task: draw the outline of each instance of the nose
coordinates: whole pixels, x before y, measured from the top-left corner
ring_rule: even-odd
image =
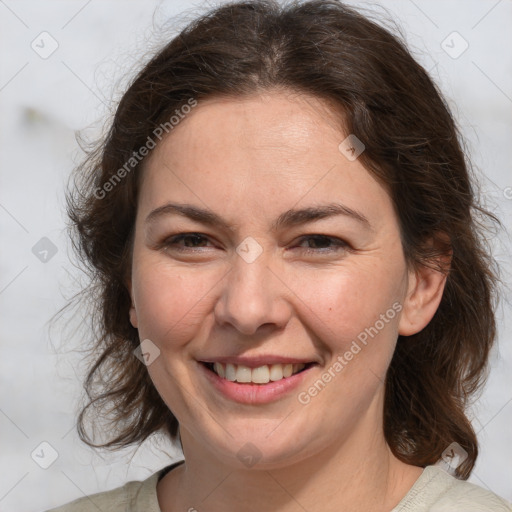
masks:
[[[291,315],[291,305],[287,298],[290,292],[283,280],[278,278],[275,270],[264,251],[255,261],[248,262],[237,254],[234,255],[231,271],[225,276],[220,294],[214,310],[217,323],[222,326],[230,325],[242,334],[247,335],[254,335],[260,331],[281,330],[288,322]]]

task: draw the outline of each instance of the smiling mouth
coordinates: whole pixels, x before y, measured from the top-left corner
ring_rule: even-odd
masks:
[[[256,368],[250,368],[244,365],[226,364],[217,362],[213,363],[205,362],[201,362],[206,368],[217,375],[221,378],[232,382],[252,384],[265,384],[286,379],[298,373],[301,373],[317,363],[277,364],[263,365]]]

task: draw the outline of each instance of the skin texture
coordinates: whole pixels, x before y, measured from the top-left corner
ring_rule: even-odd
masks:
[[[340,121],[322,100],[281,90],[274,90],[245,98],[214,98],[202,101],[152,152],[145,166],[137,213],[131,281],[127,283],[132,297],[130,320],[142,339],[151,339],[161,353],[147,369],[160,395],[178,419],[186,463],[167,474],[156,488],[161,508],[166,511],[197,509],[201,511],[252,510],[295,511],[390,511],[413,485],[423,469],[403,463],[393,456],[383,437],[382,418],[385,375],[399,334],[410,335],[426,327],[439,305],[445,281],[443,274],[427,269],[413,271],[405,264],[398,223],[389,194],[357,160],[349,161],[337,148],[345,138]],[[198,360],[216,356],[275,354],[318,362],[298,390],[265,405],[245,405],[228,400],[212,387],[198,369]],[[351,345],[354,339],[396,303],[403,307],[308,405],[300,403],[296,396],[314,383]],[[341,203],[365,215],[371,227],[342,214],[274,231],[270,226],[285,210],[332,203]],[[223,217],[230,227],[208,226],[175,214],[163,215],[150,224],[145,221],[151,211],[171,201],[206,208]],[[259,244],[263,252],[249,264],[235,250],[249,236]],[[257,447],[262,459],[247,468],[236,455],[248,441]],[[164,245],[178,233],[202,233],[203,239]],[[345,241],[349,246],[308,238],[304,235],[324,235]]]

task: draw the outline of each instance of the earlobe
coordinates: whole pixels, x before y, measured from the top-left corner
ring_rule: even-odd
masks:
[[[129,316],[131,325],[135,328],[138,328],[138,325],[137,314],[133,297],[132,288],[130,281],[127,285],[127,287],[131,300],[131,304],[129,312]]]
[[[417,333],[427,326],[435,314],[441,301],[447,277],[447,274],[439,270],[423,266],[409,275],[409,287],[406,298],[404,300],[402,314],[400,319],[398,333],[403,336],[409,336]]]
[[[138,328],[138,323],[136,310],[134,305],[132,301],[132,303],[129,313],[130,321],[131,325],[135,328]]]

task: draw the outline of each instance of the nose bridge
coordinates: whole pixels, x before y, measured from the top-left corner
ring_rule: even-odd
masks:
[[[273,274],[268,267],[271,266],[271,254],[263,249],[260,244],[248,236],[237,248],[233,259],[232,268],[226,277],[223,290],[215,310],[217,321],[221,324],[229,323],[245,334],[254,334],[260,326],[266,324],[273,324],[279,328],[287,321],[288,309],[284,304],[282,294]]]

